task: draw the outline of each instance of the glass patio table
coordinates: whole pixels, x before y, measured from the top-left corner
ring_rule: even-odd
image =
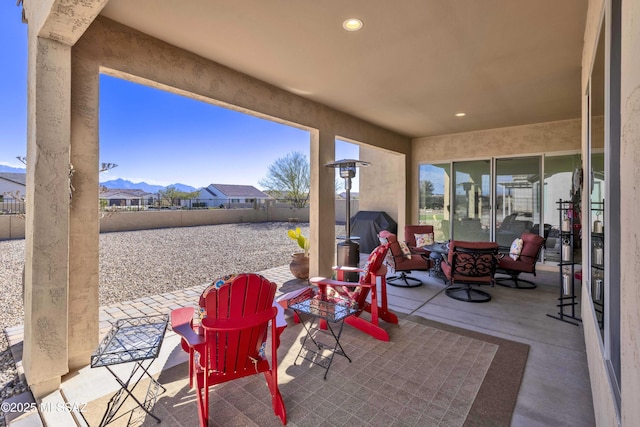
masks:
[[[294,362],[294,366],[300,358],[306,360],[325,369],[324,379],[326,379],[335,354],[343,355],[351,364],[351,360],[347,355],[340,343],[340,338],[344,324],[344,319],[358,311],[358,304],[354,301],[341,297],[329,297],[319,293],[314,294],[288,300],[288,305],[298,316],[306,332],[299,352]],[[324,335],[330,339],[330,343],[322,342],[320,338]],[[308,323],[304,321],[301,314],[308,318]]]
[[[116,321],[91,357],[91,367],[105,367],[114,377],[121,387],[110,399],[103,417],[99,425],[104,426],[116,420],[115,416],[129,397],[135,401],[138,406],[130,412],[129,423],[134,422],[134,413],[142,416],[146,413],[160,423],[159,418],[151,412],[159,394],[167,391],[147,370],[159,354],[168,322],[168,315],[151,316],[122,319]],[[150,380],[143,403],[132,392],[144,377]],[[113,370],[110,366],[133,362],[132,369],[126,379]],[[145,412],[139,413],[139,409]]]

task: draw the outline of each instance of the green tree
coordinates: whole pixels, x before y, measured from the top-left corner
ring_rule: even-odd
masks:
[[[433,197],[434,186],[432,182],[428,180],[422,180],[419,185],[420,189],[419,191],[421,203],[421,208],[433,208]]]
[[[434,190],[434,186],[432,182],[428,180],[424,180],[420,182],[420,189],[421,193],[425,196],[430,196],[432,195]]]
[[[158,194],[161,201],[165,201],[167,203],[171,206],[179,206],[181,200],[193,199],[198,197],[198,192],[189,192],[179,191],[176,187],[172,186],[168,186],[163,190],[159,190]]]
[[[295,151],[286,156],[278,159],[268,167],[267,177],[259,181],[259,185],[266,189],[270,194],[279,193],[291,201],[294,207],[301,208],[305,207],[308,201],[310,185],[310,168],[308,159],[303,153]]]

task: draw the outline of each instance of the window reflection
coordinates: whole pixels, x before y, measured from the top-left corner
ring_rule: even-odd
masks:
[[[588,221],[591,266],[590,289],[596,317],[602,334],[604,335],[606,303],[605,301],[606,287],[605,238],[604,218],[605,210],[605,118],[605,43],[604,32],[601,31],[591,74],[589,102],[590,106],[589,127],[589,153],[590,175],[585,177],[585,182],[590,183],[590,188],[586,190],[589,195],[590,209]]]
[[[581,158],[579,154],[544,156],[543,186],[540,185],[541,156],[496,159],[496,175],[494,192],[495,208],[491,209],[491,189],[490,160],[435,164],[424,164],[419,166],[419,223],[434,225],[436,241],[450,240],[450,227],[453,227],[453,236],[459,240],[489,241],[492,221],[491,212],[495,214],[495,240],[502,246],[509,246],[514,239],[525,231],[543,235],[546,239],[544,261],[555,263],[559,262],[562,245],[560,237],[560,219],[557,200],[571,200],[574,170],[581,168]],[[581,249],[577,247],[573,249],[575,259],[580,260]],[[454,188],[454,200],[449,199]],[[581,219],[577,218],[573,221],[579,223]],[[578,246],[580,239],[575,239]]]
[[[556,262],[560,261],[560,253],[562,243],[560,237],[560,229],[561,225],[557,202],[560,200],[571,200],[573,176],[576,169],[581,168],[581,161],[579,153],[574,155],[550,156],[546,156],[544,164],[544,210],[545,232],[547,240],[545,244],[544,260],[548,262]],[[579,251],[574,247],[574,259],[579,259]],[[573,222],[580,221],[577,217]],[[573,239],[578,243],[579,239]]]
[[[434,164],[420,165],[419,172],[419,224],[434,225],[434,239],[437,241],[445,241],[449,240],[449,236],[450,216],[449,212],[450,204],[449,198],[450,178],[450,164]]]
[[[454,178],[455,198],[453,202],[452,231],[454,239],[468,241],[489,241],[489,233],[491,221],[491,192],[490,180],[491,166],[489,160],[478,160],[476,161],[455,162],[453,166],[454,170]]]
[[[510,246],[514,239],[520,237],[522,233],[527,232],[539,234],[540,218],[540,156],[533,157],[497,159],[496,166],[496,242],[501,246]]]

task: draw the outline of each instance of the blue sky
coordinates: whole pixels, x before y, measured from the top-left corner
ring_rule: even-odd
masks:
[[[115,163],[119,166],[102,174],[101,181],[120,178],[136,182],[144,181],[150,184],[168,185],[178,183],[199,187],[212,183],[258,185],[258,181],[266,176],[268,166],[277,159],[297,150],[309,156],[309,134],[305,131],[141,85],[107,76],[100,76],[100,161]],[[15,156],[26,156],[26,110],[27,26],[21,22],[21,8],[15,6],[15,1],[1,1],[0,6],[0,39],[3,65],[0,69],[0,164],[23,168]],[[359,158],[356,145],[336,141],[336,159]],[[357,176],[352,185],[357,192]]]

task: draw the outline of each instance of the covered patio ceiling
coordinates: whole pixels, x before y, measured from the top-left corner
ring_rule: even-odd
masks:
[[[581,61],[587,2],[583,0],[489,0],[477,1],[455,0],[405,0],[398,2],[383,0],[318,1],[260,0],[192,0],[187,2],[174,0],[110,0],[101,14],[127,26],[276,86],[410,137],[421,137],[577,118],[581,116]],[[346,18],[360,18],[365,26],[358,32],[346,32],[341,25]],[[454,115],[460,112],[467,113],[463,119]]]

